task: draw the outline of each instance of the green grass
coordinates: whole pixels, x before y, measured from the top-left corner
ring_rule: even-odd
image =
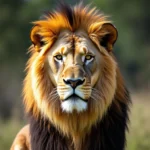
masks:
[[[139,93],[137,94],[132,96],[133,104],[131,108],[130,121],[129,132],[127,135],[127,150],[150,150],[150,95],[149,95],[146,93]]]
[[[15,136],[19,130],[21,127],[22,129],[23,123],[19,122],[18,120],[12,119],[11,120],[4,122],[0,121],[0,150],[9,150],[14,138],[15,138]]]
[[[127,146],[126,150],[150,150],[150,95],[144,94],[145,93],[139,94],[141,93],[134,95],[133,94],[132,99],[133,103],[131,107],[130,121],[129,132],[127,135]],[[10,121],[4,122],[0,121],[0,150],[9,150],[14,138],[17,133],[22,127],[24,123],[24,120],[22,123],[18,121],[15,119],[11,119]]]

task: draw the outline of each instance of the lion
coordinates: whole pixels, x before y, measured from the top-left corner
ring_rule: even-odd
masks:
[[[128,116],[130,100],[130,97],[121,74],[115,57],[113,53],[113,46],[117,39],[118,33],[114,25],[109,21],[107,16],[98,11],[96,7],[92,8],[88,5],[83,7],[82,3],[72,7],[62,3],[57,10],[47,13],[41,20],[33,22],[34,25],[31,31],[30,37],[32,42],[32,44],[29,51],[31,55],[26,68],[27,74],[25,78],[23,91],[25,111],[29,118],[29,125],[25,126],[18,134],[12,146],[12,150],[30,149],[35,150],[124,150],[126,143],[126,133],[128,126]]]

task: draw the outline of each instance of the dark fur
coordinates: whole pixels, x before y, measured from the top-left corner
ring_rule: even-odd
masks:
[[[125,144],[126,144],[125,131],[127,130],[128,114],[128,104],[129,102],[130,104],[130,100],[128,92],[127,91],[125,96],[126,96],[128,100],[127,104],[121,103],[120,104],[121,110],[121,114],[118,110],[113,102],[109,109],[107,113],[102,120],[92,127],[91,132],[87,135],[85,140],[84,141],[82,146],[82,150],[124,150]],[[60,133],[57,130],[50,122],[43,120],[39,119],[37,122],[33,117],[30,116],[30,128],[31,136],[32,150],[69,150],[68,147],[68,143],[65,142],[70,140],[68,139],[67,139]],[[50,128],[48,130],[48,128],[49,123],[50,124]],[[74,149],[72,145],[71,147],[72,150]]]
[[[74,19],[74,12],[70,6],[63,2],[60,2],[58,6],[58,12],[61,12],[62,14],[66,14],[66,18],[67,17],[70,24],[72,26],[74,22],[73,23]]]
[[[31,149],[34,150],[68,150],[65,138],[57,131],[53,125],[48,129],[48,124],[50,124],[49,122],[44,120],[40,120],[36,121],[32,116],[30,119],[30,125],[31,141]]]
[[[68,5],[63,2],[59,2],[58,5],[57,10],[56,8],[57,12],[63,13],[61,14],[66,14],[66,18],[67,17],[70,24],[72,26],[74,22],[74,12],[72,8]],[[51,12],[47,10],[45,10],[44,12],[43,10],[43,14],[44,15],[40,16],[40,20],[45,20],[47,16],[49,16],[53,17],[53,12]]]

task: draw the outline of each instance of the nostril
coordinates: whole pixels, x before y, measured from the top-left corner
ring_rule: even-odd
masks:
[[[63,78],[64,83],[68,85],[72,84],[70,82],[70,80],[64,80]]]
[[[68,80],[63,79],[64,83],[71,86],[72,88],[76,88],[78,86],[83,84],[85,80],[86,79],[80,80],[82,79],[66,79]]]
[[[77,82],[77,86],[82,85],[84,83],[85,79],[81,80],[80,78]]]

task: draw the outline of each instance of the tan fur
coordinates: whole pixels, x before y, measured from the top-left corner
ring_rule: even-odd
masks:
[[[29,125],[26,125],[26,126],[22,128],[16,136],[15,140],[14,140],[12,145],[10,149],[11,150],[31,150],[30,140]]]
[[[114,97],[118,97],[118,99],[123,99],[122,103],[126,103],[124,96],[123,98],[124,92],[123,79],[122,79],[118,69],[117,64],[111,52],[113,44],[115,41],[117,36],[113,29],[108,26],[102,26],[111,22],[106,19],[107,17],[98,12],[95,8],[91,9],[78,5],[73,8],[75,13],[74,18],[74,23],[71,27],[67,17],[63,13],[54,11],[53,16],[46,16],[46,20],[42,20],[34,22],[34,26],[31,32],[31,39],[34,45],[31,46],[29,50],[31,53],[31,57],[27,64],[27,75],[24,81],[24,87],[23,91],[25,108],[27,113],[31,112],[36,119],[40,118],[46,118],[50,120],[57,129],[65,135],[72,138],[75,145],[76,150],[80,149],[81,143],[85,136],[90,130],[92,126],[96,124],[96,122],[102,119],[111,104]],[[57,72],[57,68],[52,64],[52,61],[48,62],[48,57],[53,55],[53,54],[60,43],[63,43],[63,39],[66,39],[69,43],[75,40],[76,44],[74,56],[78,56],[81,51],[79,51],[81,45],[78,43],[82,43],[86,38],[86,43],[90,43],[86,48],[82,48],[84,54],[87,48],[95,49],[94,51],[97,57],[101,59],[98,63],[100,65],[92,68],[94,73],[90,76],[92,77],[87,77],[85,84],[80,89],[84,94],[84,98],[88,100],[88,109],[85,111],[79,113],[75,111],[73,113],[69,113],[63,112],[60,106],[61,102],[58,96],[54,98],[51,96],[54,88],[61,84],[63,88],[66,88],[62,80],[62,76],[66,78],[72,76],[72,71],[69,66],[65,67],[61,74],[57,79],[61,78],[59,84],[56,79],[55,72]],[[110,43],[108,45],[107,50],[99,44],[102,38],[102,37],[112,31],[113,38],[110,39]],[[76,67],[73,75],[81,77],[79,67]],[[39,41],[42,36],[42,41],[46,44],[41,48]],[[62,46],[58,51],[65,51],[67,46]],[[117,100],[116,103],[116,109],[120,109]],[[93,86],[96,90],[96,92],[92,91]],[[85,94],[86,90],[91,92]],[[67,62],[66,64],[74,63],[73,62]],[[76,59],[75,61],[79,62],[80,60]],[[69,34],[71,36],[65,36]],[[71,59],[67,59],[70,61]]]

